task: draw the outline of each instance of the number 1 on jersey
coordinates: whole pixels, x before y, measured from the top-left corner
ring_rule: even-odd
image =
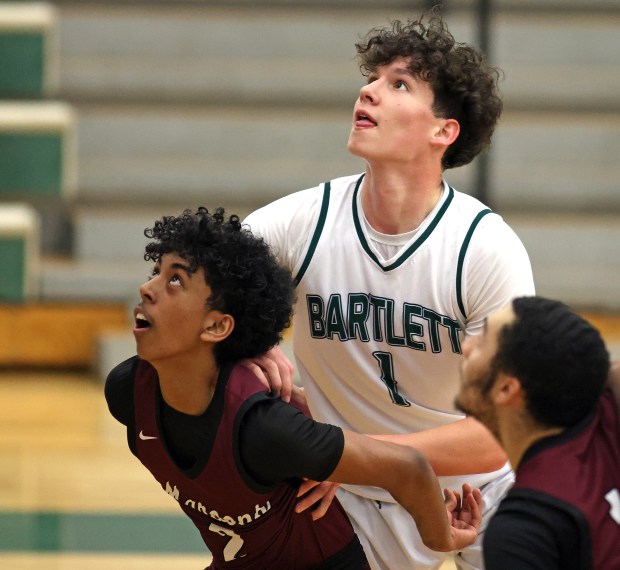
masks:
[[[412,405],[403,396],[398,393],[397,383],[394,376],[393,362],[391,352],[376,351],[371,354],[378,361],[381,374],[381,379],[385,384],[388,390],[391,399],[394,404],[407,407]]]

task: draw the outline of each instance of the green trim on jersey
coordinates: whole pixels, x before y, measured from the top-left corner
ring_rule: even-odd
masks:
[[[434,218],[426,229],[413,244],[400,254],[398,259],[390,265],[384,267],[371,249],[365,238],[359,216],[357,205],[357,196],[363,176],[359,180],[354,191],[352,203],[354,223],[358,237],[363,248],[369,257],[385,272],[395,269],[402,265],[426,240],[434,230],[447,210],[454,197],[454,191],[450,186],[448,196]]]
[[[306,272],[318,244],[326,220],[330,197],[331,185],[330,181],[329,182],[324,183],[324,187],[323,197],[319,216],[315,230],[312,237],[311,242],[301,267],[294,279],[294,284],[298,285]]]
[[[491,209],[485,209],[478,213],[471,224],[466,235],[460,250],[458,260],[457,269],[456,284],[457,300],[458,306],[465,320],[467,317],[462,298],[462,275],[465,255],[473,234],[477,226],[484,216],[490,213],[493,213]]]

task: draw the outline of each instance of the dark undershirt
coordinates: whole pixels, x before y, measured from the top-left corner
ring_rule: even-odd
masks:
[[[582,550],[583,540],[579,527],[569,513],[554,506],[545,504],[528,497],[519,497],[509,494],[502,502],[497,512],[490,521],[484,537],[484,549],[485,569],[490,570],[587,570],[582,565],[583,556]]]
[[[314,480],[324,480],[332,473],[341,457],[344,446],[344,436],[340,428],[312,420],[291,405],[274,398],[267,398],[254,404],[244,415],[240,424],[239,439],[241,461],[248,474],[260,485],[270,486],[294,477],[307,477]],[[160,423],[168,449],[178,466],[184,470],[190,470],[200,458],[208,457],[223,410],[226,381],[231,369],[225,367],[222,371],[213,399],[207,410],[200,416],[187,415],[172,408],[160,397]],[[133,400],[134,377],[138,359],[134,357],[116,366],[107,377],[105,388],[105,396],[111,413],[119,422],[128,427],[128,442],[132,452],[136,452],[135,443]]]

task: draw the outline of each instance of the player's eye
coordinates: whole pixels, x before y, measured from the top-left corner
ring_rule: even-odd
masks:
[[[409,88],[406,82],[402,80],[397,80],[394,85],[397,90],[408,90]]]

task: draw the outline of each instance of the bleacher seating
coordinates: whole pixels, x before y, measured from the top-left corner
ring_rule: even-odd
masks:
[[[71,106],[56,99],[58,73],[57,12],[50,2],[5,2],[0,5],[0,345],[0,366],[60,365],[65,366],[85,365],[94,358],[96,344],[93,340],[98,329],[127,318],[123,307],[96,306],[59,305],[54,299],[41,303],[41,256],[68,250],[70,244],[69,213],[77,182],[75,117]]]
[[[16,303],[35,298],[38,294],[40,262],[40,234],[39,219],[35,210],[27,204],[0,204],[0,258],[1,262],[0,279],[0,303]]]
[[[132,303],[146,270],[140,262],[144,228],[163,213],[177,213],[185,207],[222,205],[243,215],[267,201],[335,176],[361,171],[364,165],[345,150],[353,103],[362,80],[355,62],[353,45],[370,27],[421,13],[430,2],[397,0],[177,0],[171,3],[154,0],[90,0],[82,2],[56,1],[58,56],[57,96],[74,108],[78,149],[77,176],[65,237],[72,245],[65,259],[43,259],[39,295],[46,300],[102,300]],[[490,56],[506,72],[501,87],[506,107],[490,155],[489,202],[518,232],[530,252],[539,292],[588,308],[619,309],[620,244],[620,166],[617,160],[620,136],[620,5],[617,0],[493,0]],[[477,42],[476,1],[450,0],[444,15],[458,41]],[[476,195],[477,163],[445,174],[454,187]]]
[[[40,2],[3,2],[0,6],[0,99],[27,98],[40,98],[54,92],[57,86],[56,31],[56,11],[50,3]]]
[[[70,106],[59,102],[38,101],[0,102],[0,182],[0,199],[26,199],[35,201],[39,198],[70,199],[75,191],[75,175],[76,169],[74,128],[75,118]]]
[[[68,211],[76,184],[77,167],[75,134],[76,126],[72,108],[65,102],[54,100],[58,87],[58,12],[50,2],[5,2],[0,5],[0,202],[26,202],[35,208],[40,215],[41,231],[41,249],[45,254],[68,250],[70,239],[66,229],[70,225]]]

